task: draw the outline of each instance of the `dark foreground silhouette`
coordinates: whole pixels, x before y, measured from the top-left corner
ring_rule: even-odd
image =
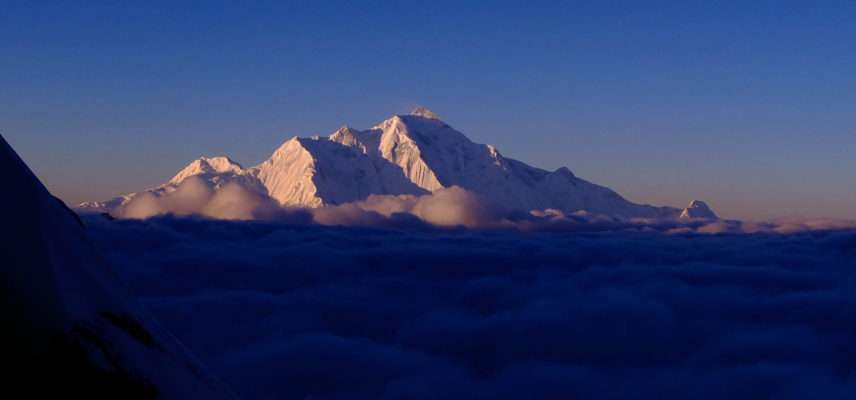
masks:
[[[72,398],[115,398],[138,399],[167,398],[231,398],[231,392],[215,379],[166,331],[158,326],[134,300],[88,241],[80,218],[49,193],[4,140],[0,136],[0,169],[6,190],[0,198],[0,209],[6,211],[0,243],[0,275],[3,283],[2,307],[5,318],[2,339],[8,382],[3,389],[25,398],[43,398],[50,394],[60,394]]]

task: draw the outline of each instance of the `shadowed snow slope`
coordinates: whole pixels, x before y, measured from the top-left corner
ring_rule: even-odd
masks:
[[[4,390],[12,390],[16,384],[33,398],[41,398],[51,391],[61,391],[64,396],[84,398],[231,398],[228,390],[209,375],[171,335],[157,325],[133,300],[87,240],[81,220],[47,191],[4,140],[0,136],[0,168],[6,193],[0,197],[0,208],[11,211],[4,217],[3,239],[0,243],[0,263],[3,286],[4,329],[4,363],[12,374]]]
[[[621,218],[677,218],[682,210],[669,207],[657,207],[632,203],[610,189],[578,178],[566,167],[551,172],[505,157],[494,146],[475,143],[424,108],[419,108],[409,115],[396,115],[367,130],[357,130],[347,127],[341,128],[327,137],[291,138],[278,148],[269,159],[255,167],[245,168],[225,157],[201,158],[191,163],[166,184],[148,191],[157,197],[169,193],[190,176],[199,176],[216,190],[232,181],[248,190],[269,196],[282,206],[315,208],[364,200],[371,195],[420,195],[455,186],[471,192],[504,209],[522,211],[553,209],[568,213],[581,211]],[[121,208],[138,194],[130,194],[104,202],[83,203],[80,207],[123,215]]]

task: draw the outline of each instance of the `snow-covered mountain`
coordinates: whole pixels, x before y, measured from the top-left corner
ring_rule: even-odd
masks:
[[[147,191],[157,194],[173,192],[188,177],[197,176],[216,188],[233,181],[248,189],[269,196],[282,206],[297,207],[318,207],[362,200],[371,195],[425,194],[453,186],[461,187],[507,209],[524,211],[554,209],[567,213],[582,211],[622,218],[677,218],[683,213],[681,209],[638,204],[628,201],[612,190],[576,177],[566,166],[550,172],[504,156],[494,146],[475,143],[440,119],[433,112],[420,107],[408,115],[396,115],[367,130],[358,130],[345,126],[326,137],[291,138],[279,147],[269,159],[254,167],[246,168],[226,157],[202,158],[195,160],[162,186]],[[83,203],[79,207],[109,212],[116,210],[137,194],[129,194],[104,202]]]
[[[157,324],[122,285],[86,237],[81,220],[59,200],[50,194],[0,135],[0,166],[7,195],[0,196],[0,207],[7,211],[3,221],[6,234],[0,244],[0,277],[3,283],[2,300],[4,308],[4,363],[7,367],[5,391],[33,398],[53,398],[58,393],[70,398],[235,398],[229,389],[209,374],[172,335]]]
[[[718,219],[718,217],[710,208],[705,202],[697,200],[693,200],[687,208],[683,209],[679,217],[681,219]]]

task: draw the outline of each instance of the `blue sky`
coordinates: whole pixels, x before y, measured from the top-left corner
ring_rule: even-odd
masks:
[[[486,3],[424,2],[287,2],[255,3],[252,8],[229,2],[180,3],[52,2],[0,1],[0,131],[55,193],[71,203],[103,198],[160,184],[196,156],[226,154],[249,166],[263,160],[283,141],[294,135],[326,134],[345,123],[361,129],[422,103],[475,141],[494,144],[506,155],[550,170],[566,164],[579,176],[612,187],[633,201],[680,206],[697,197],[705,200],[726,217],[824,216],[856,218],[856,114],[852,105],[856,104],[856,4],[849,2],[638,2]]]

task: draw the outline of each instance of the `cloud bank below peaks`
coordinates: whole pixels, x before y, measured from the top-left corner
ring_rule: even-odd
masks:
[[[856,221],[845,220],[788,218],[763,221],[749,221],[698,219],[620,219],[581,211],[570,214],[555,209],[533,210],[527,213],[505,210],[481,196],[456,186],[442,189],[423,195],[370,195],[365,200],[316,208],[284,208],[267,195],[233,182],[214,187],[203,179],[194,176],[186,179],[178,186],[169,190],[149,191],[136,194],[125,204],[113,213],[114,217],[125,219],[145,219],[161,215],[188,216],[228,220],[263,220],[322,225],[388,228],[445,228],[462,227],[472,229],[507,229],[525,231],[645,231],[671,234],[739,234],[770,233],[783,234],[810,231],[855,229]]]
[[[129,219],[147,219],[155,216],[171,214],[177,216],[197,215],[215,219],[234,220],[245,220],[268,219],[276,218],[283,210],[269,196],[245,188],[239,184],[232,182],[213,189],[209,183],[198,177],[193,176],[183,180],[181,184],[172,190],[150,191],[143,192],[133,195],[132,199],[114,212],[114,217]]]
[[[420,196],[408,195],[372,195],[361,201],[310,209],[283,208],[267,195],[248,189],[236,183],[227,183],[221,187],[213,188],[205,181],[197,177],[189,177],[173,190],[152,191],[135,194],[127,203],[114,212],[114,217],[126,219],[145,219],[162,215],[189,216],[194,215],[216,219],[235,220],[274,220],[303,215],[312,222],[323,225],[368,226],[386,226],[421,223],[441,227],[462,226],[472,228],[484,228],[510,226],[498,209],[472,192],[456,187],[442,189],[430,194]]]

